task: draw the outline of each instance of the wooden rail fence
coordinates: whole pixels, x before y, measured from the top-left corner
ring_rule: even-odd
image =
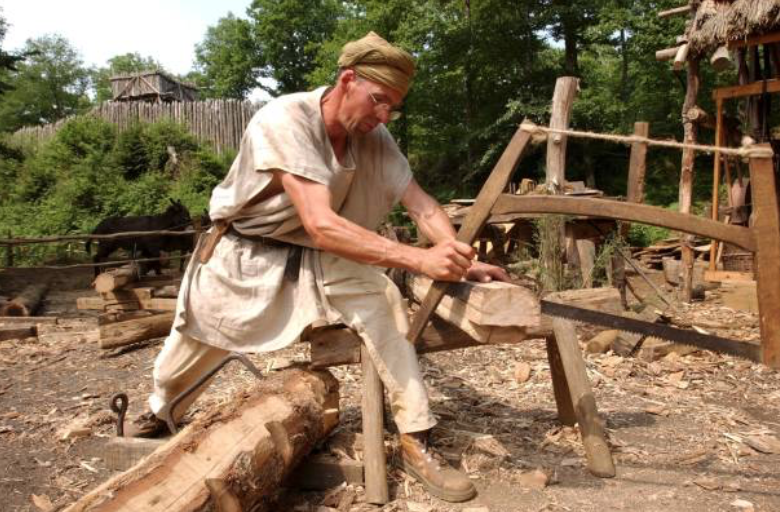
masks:
[[[135,102],[105,102],[89,111],[86,115],[92,115],[116,125],[121,132],[137,122],[154,122],[166,119],[185,125],[198,141],[211,143],[217,153],[221,154],[227,150],[238,150],[243,132],[252,116],[263,105],[244,100],[220,99],[192,102],[177,102],[157,103]],[[21,143],[25,142],[40,143],[52,137],[71,117],[48,125],[22,128],[12,135],[11,140]]]

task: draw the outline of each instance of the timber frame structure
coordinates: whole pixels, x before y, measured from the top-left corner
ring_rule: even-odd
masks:
[[[768,144],[755,145],[755,154],[749,158],[750,178],[754,186],[753,208],[757,213],[753,227],[726,225],[717,221],[646,205],[641,205],[612,200],[553,196],[521,196],[503,193],[524,153],[531,144],[532,133],[527,126],[533,123],[523,123],[518,129],[478,195],[475,203],[462,224],[457,236],[459,241],[472,244],[491,215],[513,213],[568,214],[617,219],[663,227],[689,234],[702,236],[733,244],[754,253],[757,266],[757,286],[762,354],[763,363],[773,368],[780,368],[780,268],[780,219],[772,152]],[[409,338],[413,342],[419,338],[450,283],[438,282],[432,286],[412,321]],[[653,140],[646,139],[651,146]]]
[[[689,16],[684,33],[676,38],[676,46],[655,52],[658,60],[671,60],[675,71],[686,70],[687,87],[682,116],[686,143],[695,143],[699,128],[715,129],[715,145],[725,147],[739,145],[742,133],[759,142],[772,142],[768,126],[771,96],[780,92],[780,0],[690,0],[686,5],[658,13],[660,18],[682,15]],[[734,68],[738,75],[738,84],[713,90],[716,113],[712,117],[699,107],[700,66],[708,58],[711,66],[718,72]],[[722,173],[726,186],[731,190],[733,177],[732,168],[741,164],[716,152],[713,165],[712,220],[719,220],[719,193]],[[680,212],[689,213],[691,207],[694,157],[692,150],[683,153],[680,183]],[[692,289],[693,254],[691,248],[683,242],[683,299],[690,300]],[[724,102],[735,99],[744,101],[740,108],[741,121],[724,116]],[[720,253],[717,241],[713,239],[710,254],[710,272],[716,272]],[[756,194],[765,193],[756,189],[760,185],[750,179],[754,204]],[[733,203],[730,191],[728,212],[741,205]],[[747,221],[746,217],[739,219],[729,216],[726,222]]]

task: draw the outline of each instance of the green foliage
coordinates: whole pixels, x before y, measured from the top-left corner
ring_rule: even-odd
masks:
[[[11,54],[0,49],[0,95],[1,95],[12,87],[6,77],[8,73],[17,71],[16,64],[24,58],[22,55]],[[3,42],[8,26],[6,19],[2,15],[2,8],[0,8],[0,44]]]
[[[67,122],[52,139],[29,154],[13,153],[14,157],[0,162],[0,173],[11,178],[7,189],[0,191],[3,199],[0,203],[0,233],[12,232],[16,235],[48,235],[90,232],[102,218],[118,215],[145,215],[164,211],[170,199],[179,199],[195,214],[204,211],[213,188],[225,175],[233,155],[217,156],[208,148],[198,144],[184,127],[168,121],[137,125],[119,134],[111,124],[91,116],[79,116]]]
[[[8,74],[8,82],[12,88],[3,95],[0,104],[0,131],[12,131],[22,126],[47,124],[83,111],[91,104],[86,94],[89,86],[89,72],[84,66],[78,53],[63,36],[48,35],[35,39],[28,40],[23,50],[25,61],[17,64],[17,71]]]
[[[252,22],[253,39],[257,46],[261,69],[259,77],[273,80],[276,86],[271,86],[261,83],[260,86],[273,95],[302,91],[308,89],[307,76],[313,71],[319,45],[330,38],[342,13],[342,3],[336,0],[254,0],[246,12]]]
[[[249,21],[235,17],[231,12],[225,17],[220,19],[216,26],[209,27],[202,43],[196,46],[196,63],[199,74],[195,79],[195,83],[201,87],[201,96],[212,97],[244,99],[252,89],[258,86],[258,69],[261,65],[258,46],[253,38]]]

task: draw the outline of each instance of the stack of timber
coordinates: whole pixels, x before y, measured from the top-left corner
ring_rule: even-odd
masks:
[[[93,297],[82,297],[77,299],[77,307],[81,310],[98,310],[109,312],[145,310],[168,311],[174,311],[176,306],[176,300],[180,281],[176,281],[167,276],[151,276],[139,277],[137,272],[132,266],[124,266],[100,274],[95,280],[93,284],[98,295]]]
[[[255,388],[234,396],[232,400],[193,422],[168,442],[129,470],[112,478],[67,508],[66,512],[105,511],[190,512],[212,510],[227,512],[275,510],[274,500],[284,480],[301,460],[338,425],[339,401],[338,382],[329,372],[288,369],[263,379]]]
[[[663,262],[665,258],[681,259],[682,247],[679,238],[667,238],[647,247],[632,251],[632,256],[647,268],[655,269],[659,270],[663,269]],[[694,242],[693,251],[700,255],[706,255],[710,248],[709,244]]]
[[[37,341],[45,343],[72,342],[95,342],[98,338],[98,323],[96,318],[65,318],[49,316],[41,317],[18,317],[12,316],[8,317],[2,316],[0,320],[0,341],[15,339],[37,338]]]

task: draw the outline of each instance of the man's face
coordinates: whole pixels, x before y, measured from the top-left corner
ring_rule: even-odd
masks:
[[[350,135],[365,135],[381,124],[387,124],[390,120],[393,110],[400,107],[403,97],[396,91],[383,85],[359,77],[353,73],[347,83],[347,94],[342,110],[342,124]]]

